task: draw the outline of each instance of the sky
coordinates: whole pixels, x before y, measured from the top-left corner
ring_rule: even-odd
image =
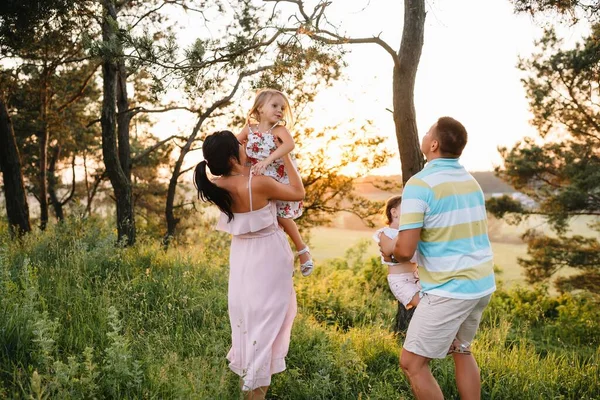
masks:
[[[469,171],[491,170],[502,163],[497,146],[512,146],[526,136],[536,136],[536,130],[528,124],[531,116],[521,79],[526,75],[516,67],[519,57],[528,58],[535,50],[534,41],[542,35],[543,29],[552,19],[533,18],[528,15],[515,15],[510,0],[428,0],[426,4],[425,38],[415,86],[415,106],[420,139],[440,116],[451,116],[463,122],[469,134],[469,140],[461,161]],[[319,94],[312,105],[313,112],[308,124],[317,128],[346,122],[352,117],[360,126],[366,120],[372,120],[375,133],[388,139],[386,145],[397,154],[388,165],[373,172],[382,175],[400,174],[400,167],[392,115],[387,109],[392,109],[392,58],[377,45],[352,45],[346,59],[348,65],[341,80]],[[402,32],[403,0],[335,0],[329,8],[329,21],[339,26],[339,32],[354,37],[364,37],[378,35],[394,48],[398,50]],[[558,24],[558,31],[568,45],[578,40],[587,30],[587,26]],[[160,127],[182,121],[176,117],[167,118],[156,125]],[[239,98],[242,107],[248,105],[252,94]],[[185,26],[194,23],[180,21]],[[306,1],[308,5],[316,2]]]
[[[534,41],[542,35],[544,23],[541,19],[533,20],[529,15],[515,15],[509,0],[439,0],[426,2],[427,11],[424,44],[415,86],[415,107],[420,138],[438,118],[447,115],[456,118],[464,124],[469,134],[469,140],[461,160],[468,170],[477,171],[491,170],[502,162],[497,146],[511,146],[526,136],[536,136],[536,130],[528,124],[531,116],[521,79],[525,76],[516,66],[520,55],[526,58],[535,51]],[[391,84],[392,58],[377,46],[356,45],[347,59],[349,67],[346,73],[348,82],[342,82],[318,97],[315,103],[315,113],[342,120],[350,114],[373,120],[381,135],[388,137],[390,148],[396,148],[395,132],[391,114],[384,109],[391,108],[392,95]],[[367,1],[354,1],[350,0],[336,10],[343,25],[353,36],[378,34],[395,49],[399,47],[402,25],[403,2],[394,0],[372,1],[364,11],[359,11]],[[558,26],[568,43],[580,38],[584,31],[583,27]],[[397,174],[400,170],[399,158],[395,157],[389,165],[376,172],[383,174]],[[339,101],[339,91],[344,91],[353,101],[335,108],[333,114],[331,105]]]

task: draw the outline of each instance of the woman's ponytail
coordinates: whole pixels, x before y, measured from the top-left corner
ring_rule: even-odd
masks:
[[[194,180],[195,186],[198,191],[199,198],[214,204],[224,213],[228,216],[228,221],[231,221],[234,217],[232,209],[232,198],[229,192],[215,185],[209,178],[206,171],[207,163],[204,159],[196,166],[194,174]]]

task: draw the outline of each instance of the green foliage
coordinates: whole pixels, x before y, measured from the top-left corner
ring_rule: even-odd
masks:
[[[600,242],[595,238],[588,238],[578,235],[567,237],[561,236],[554,238],[539,234],[534,231],[528,231],[524,236],[528,244],[528,259],[519,259],[519,263],[525,267],[528,280],[533,283],[547,279],[563,268],[571,266],[576,266],[583,271],[584,276],[590,278],[587,283],[583,283],[578,287],[588,289],[600,294],[600,286],[595,285],[594,277],[599,275],[595,273],[600,263]],[[565,289],[573,279],[580,279],[580,276],[566,278],[562,278],[559,288]]]
[[[523,215],[527,213],[527,211],[520,202],[507,195],[504,195],[500,197],[493,197],[486,201],[486,210],[499,219],[507,218],[507,222],[509,222],[514,225],[518,225],[523,219]]]
[[[305,311],[321,324],[338,328],[345,331],[358,326],[373,325],[384,328],[391,326],[395,313],[395,301],[387,286],[387,277],[377,258],[371,258],[365,261],[361,260],[366,248],[364,243],[355,250],[349,250],[344,259],[337,259],[331,260],[327,268],[317,268],[314,273],[315,277],[314,281],[300,280],[296,283],[297,296],[299,304],[303,304]]]
[[[39,32],[50,24],[61,25],[63,29],[68,24],[67,16],[76,13],[79,9],[86,1],[81,1],[73,2],[66,0],[37,0],[33,1],[23,0],[5,0],[0,7],[0,48],[3,54],[8,54],[12,55],[15,50],[22,49],[31,46],[36,42],[39,44]]]
[[[370,200],[355,191],[355,183],[357,178],[365,176],[371,171],[386,164],[393,154],[385,147],[383,138],[370,132],[370,121],[361,127],[345,129],[339,126],[330,126],[319,132],[309,128],[296,132],[295,139],[301,148],[303,143],[322,143],[318,148],[298,153],[299,168],[302,174],[306,192],[305,198],[303,202],[305,213],[299,220],[299,224],[306,228],[324,225],[332,221],[332,216],[339,212],[347,212],[359,216],[364,223],[369,226],[374,226],[374,220],[380,215],[383,202]],[[332,164],[330,155],[331,149],[339,149],[340,155]],[[338,135],[334,132],[346,130],[347,136]],[[346,173],[347,168],[353,169],[355,173]]]
[[[163,250],[142,240],[134,247],[114,249],[115,234],[99,221],[68,219],[63,223],[25,237],[21,243],[10,241],[6,226],[0,226],[0,359],[0,396],[8,398],[164,398],[229,399],[241,397],[237,376],[228,370],[225,357],[231,341],[227,311],[228,237],[205,229],[197,234],[195,248]],[[310,278],[296,278],[299,313],[294,325],[286,372],[274,376],[268,397],[276,399],[304,399],[411,398],[410,388],[397,363],[403,337],[391,332],[396,303],[386,289],[384,269],[377,259],[365,259],[363,246],[357,246],[342,259],[322,263]],[[597,296],[568,294],[554,298],[542,287],[535,290],[498,291],[486,311],[474,348],[482,372],[483,398],[508,399],[569,398],[594,399],[599,391],[600,309]],[[458,398],[451,358],[432,362],[433,371],[447,398]]]
[[[513,319],[507,335],[507,343],[525,343],[535,347],[537,353],[544,355],[552,353],[561,354],[566,350],[582,361],[594,356],[600,342],[600,312],[598,307],[600,299],[597,295],[567,293],[557,297],[549,297],[546,288],[542,286],[533,290],[517,289],[511,292],[500,292],[494,295],[491,308],[496,314],[495,318],[502,319],[503,315],[510,314]]]
[[[564,18],[573,22],[577,22],[580,18],[593,20],[597,18],[600,12],[600,1],[596,0],[510,0],[514,5],[516,12],[523,12],[528,13],[534,16],[540,14],[549,14],[554,13],[559,15]]]
[[[533,138],[526,138],[511,149],[501,148],[504,165],[496,170],[498,176],[537,202],[537,207],[525,208],[506,198],[488,200],[489,210],[497,217],[507,216],[509,222],[516,223],[530,215],[541,214],[557,234],[557,238],[531,232],[522,237],[528,242],[530,259],[520,260],[531,282],[539,282],[547,279],[564,266],[574,267],[582,271],[578,276],[560,279],[559,290],[586,289],[600,294],[600,263],[597,254],[600,244],[597,237],[566,236],[569,223],[575,216],[588,215],[598,220],[600,205],[600,94],[600,24],[594,24],[589,35],[572,49],[565,49],[553,30],[547,30],[537,45],[540,51],[527,60],[521,60],[519,67],[529,75],[523,81],[534,117],[532,122],[544,140],[543,144]]]

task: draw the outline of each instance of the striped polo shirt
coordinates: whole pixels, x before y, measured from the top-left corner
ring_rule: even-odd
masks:
[[[422,292],[450,298],[465,299],[475,299],[483,297],[491,293],[496,289],[493,268],[493,255],[487,231],[487,218],[484,195],[477,181],[459,164],[458,159],[440,158],[429,161],[424,169],[409,179],[405,186],[402,194],[401,213],[399,231],[422,228],[420,239],[417,250],[417,259]]]

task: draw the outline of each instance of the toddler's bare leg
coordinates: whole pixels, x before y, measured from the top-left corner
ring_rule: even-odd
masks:
[[[408,303],[406,308],[409,309],[415,307],[419,304],[420,300],[420,298],[419,293],[416,293],[413,297],[411,301]]]
[[[300,271],[304,277],[308,276],[313,272],[314,264],[310,256],[309,248],[305,244],[301,237],[298,229],[296,224],[292,219],[278,218],[279,222],[292,240],[297,250],[300,262]]]
[[[278,222],[283,228],[286,233],[291,239],[294,244],[296,251],[299,251],[306,247],[306,246],[301,236],[297,226],[294,220],[290,218],[286,218],[278,217]],[[306,253],[299,256],[300,262],[303,263],[310,259],[309,253]]]

